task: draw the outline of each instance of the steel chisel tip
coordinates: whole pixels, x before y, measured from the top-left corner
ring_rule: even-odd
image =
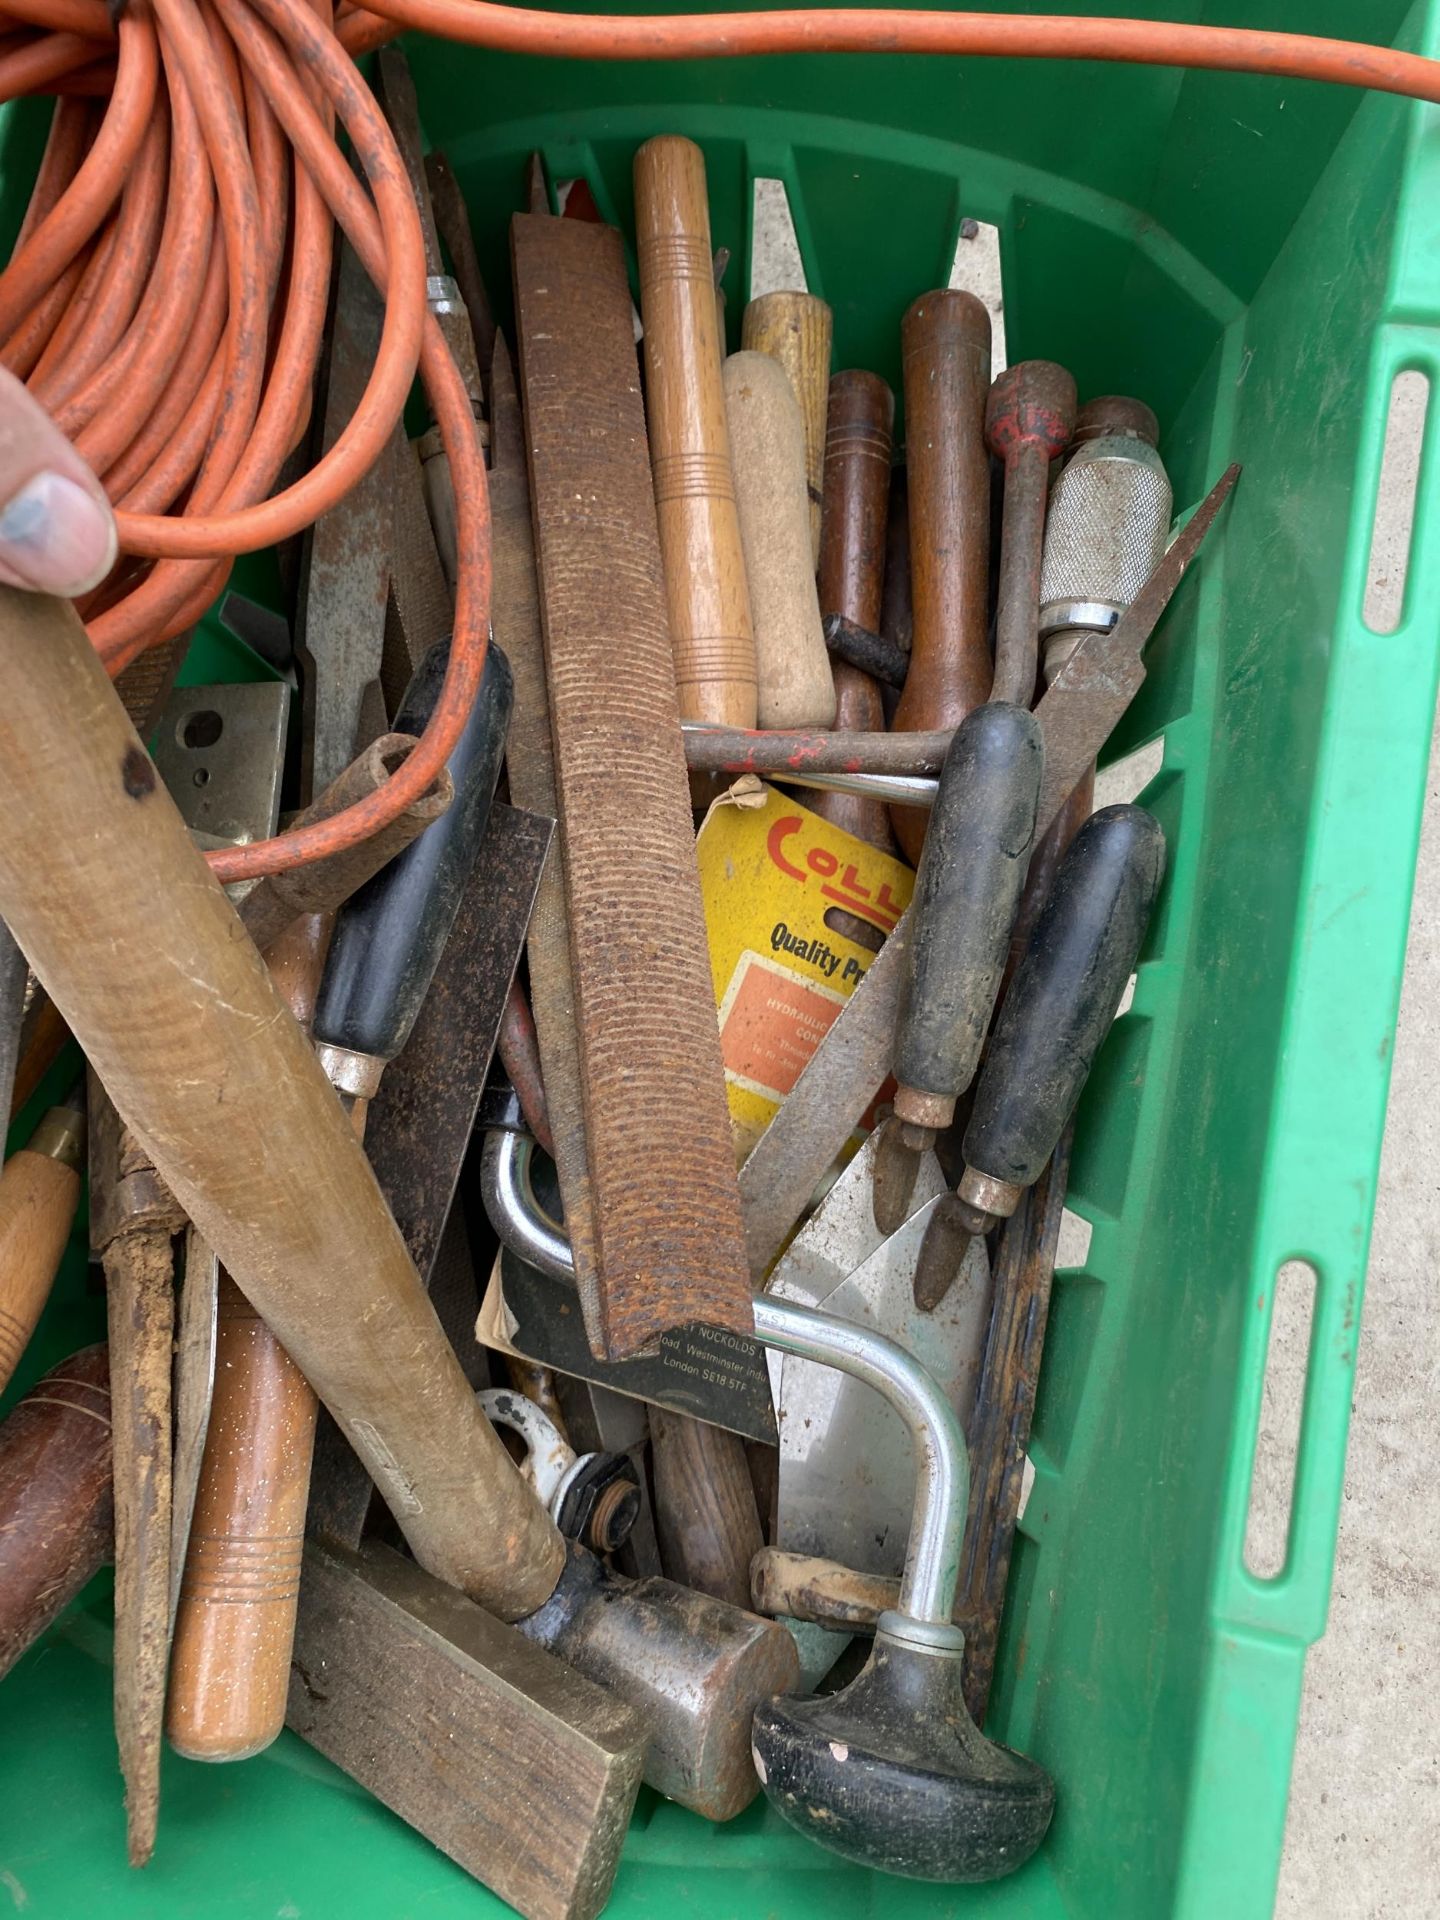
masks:
[[[923,1312],[933,1312],[941,1304],[960,1271],[973,1235],[968,1224],[969,1210],[953,1191],[940,1199],[933,1212],[919,1251],[912,1287],[915,1306]]]

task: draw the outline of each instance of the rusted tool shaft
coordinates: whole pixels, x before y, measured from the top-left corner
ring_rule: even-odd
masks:
[[[881,616],[895,397],[883,379],[863,371],[844,371],[831,379],[824,454],[824,490],[819,563],[819,600],[828,635],[832,616],[870,635],[878,632]],[[882,733],[885,714],[878,687],[872,676],[840,658],[831,660],[836,696],[836,730]],[[885,805],[854,795],[825,795],[806,803],[834,824],[889,853],[896,848]]]
[[[684,731],[685,762],[692,772],[754,773],[764,778],[783,780],[802,771],[845,773],[871,772],[904,776],[938,776],[953,737],[953,729],[891,734],[876,732],[764,732],[718,727],[698,727],[687,724]]]
[[[281,874],[266,876],[253,887],[239,907],[240,917],[262,954],[290,923],[306,914],[328,914],[337,908],[447,810],[453,796],[453,783],[446,769],[432,787],[378,832],[351,848]],[[373,741],[293,824],[300,827],[321,821],[377,791],[408,757],[416,742],[412,735],[391,732]]]
[[[990,695],[992,678],[988,630],[990,479],[984,435],[985,404],[990,384],[990,320],[983,303],[967,292],[944,290],[925,294],[910,307],[902,324],[913,622],[911,665],[892,723],[898,732],[952,728]],[[897,836],[911,863],[917,863],[926,820],[913,810],[897,809],[891,814]]]
[[[995,667],[991,698],[1029,707],[1034,699],[1037,679],[1041,559],[1044,540],[1050,463],[1063,452],[1071,436],[1076,404],[1075,384],[1069,373],[1051,361],[1027,361],[1010,366],[995,380],[986,407],[986,439],[991,452],[1003,460],[1005,473]]]

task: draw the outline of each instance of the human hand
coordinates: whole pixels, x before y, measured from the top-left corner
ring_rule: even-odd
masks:
[[[0,583],[73,598],[100,584],[116,561],[117,543],[115,521],[103,490],[83,460],[15,375],[0,367]]]

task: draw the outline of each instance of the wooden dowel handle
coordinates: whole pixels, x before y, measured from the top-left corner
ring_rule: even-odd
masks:
[[[103,1343],[68,1357],[41,1380],[0,1425],[0,1677],[61,1612],[111,1555],[113,1536],[108,1352]]]
[[[831,308],[809,292],[782,290],[765,294],[747,303],[742,320],[742,348],[765,353],[778,360],[790,378],[803,417],[812,568],[818,563],[822,533],[821,507],[833,325]]]
[[[821,624],[813,568],[806,483],[804,430],[799,405],[783,367],[767,354],[743,350],[725,360],[723,382],[742,541],[754,623],[758,686],[758,723],[763,728],[830,727],[835,717],[835,690]]]
[[[703,156],[689,140],[666,135],[642,145],[635,159],[636,232],[645,344],[648,424],[658,522],[682,719],[750,727],[756,725],[757,693],[754,637],[735,499],[720,372],[721,362]]]
[[[988,634],[990,472],[983,425],[990,381],[990,320],[984,305],[969,292],[943,290],[924,295],[911,306],[902,322],[913,620],[912,663],[891,725],[905,731],[952,727],[989,697],[993,671]],[[917,809],[892,809],[896,833],[909,859],[916,861],[924,837],[925,815]]]
[[[175,1625],[166,1724],[170,1744],[191,1759],[219,1762],[248,1758],[272,1743],[284,1725],[318,1401],[303,1375],[227,1273],[222,1272],[219,1285],[214,1393]],[[331,926],[330,916],[315,914],[295,922],[271,947],[268,958],[272,978],[294,1017],[305,1027],[311,1020]]]
[[[875,374],[857,370],[837,373],[830,382],[825,443],[819,597],[822,615],[839,614],[869,632],[880,632],[893,441],[894,397],[888,385]],[[897,850],[885,805],[855,794],[819,793],[806,796],[806,805],[836,825],[890,854]],[[879,687],[871,676],[839,660],[831,663],[836,695],[835,728],[852,731],[884,731],[885,715]]]
[[[662,1566],[669,1580],[748,1610],[750,1605],[749,1565],[764,1544],[743,1440],[731,1432],[654,1406],[650,1408],[655,1516]]]
[[[83,1114],[58,1107],[45,1116],[28,1145],[11,1156],[0,1175],[0,1391],[9,1382],[43,1310],[70,1235],[80,1191],[84,1141]]]
[[[420,1563],[507,1619],[526,1615],[551,1594],[562,1564],[562,1542],[480,1411],[334,1091],[164,789],[69,603],[0,590],[0,783],[9,829],[0,839],[0,911],[165,1183],[332,1411],[389,1502]]]

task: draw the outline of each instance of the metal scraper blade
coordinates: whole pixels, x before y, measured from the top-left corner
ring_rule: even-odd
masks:
[[[928,1368],[964,1421],[974,1404],[991,1305],[990,1272],[983,1242],[975,1242],[955,1284],[935,1314],[915,1309],[911,1286],[920,1243],[947,1186],[933,1153],[922,1160],[909,1220],[886,1240],[875,1229],[870,1199],[874,1141],[852,1163],[782,1261],[767,1291],[875,1329],[894,1339]],[[900,1419],[874,1390],[835,1371],[792,1357],[771,1358],[781,1444],[777,1544],[785,1550],[829,1558],[862,1572],[895,1575],[902,1573],[914,1500],[915,1472],[910,1438]]]

